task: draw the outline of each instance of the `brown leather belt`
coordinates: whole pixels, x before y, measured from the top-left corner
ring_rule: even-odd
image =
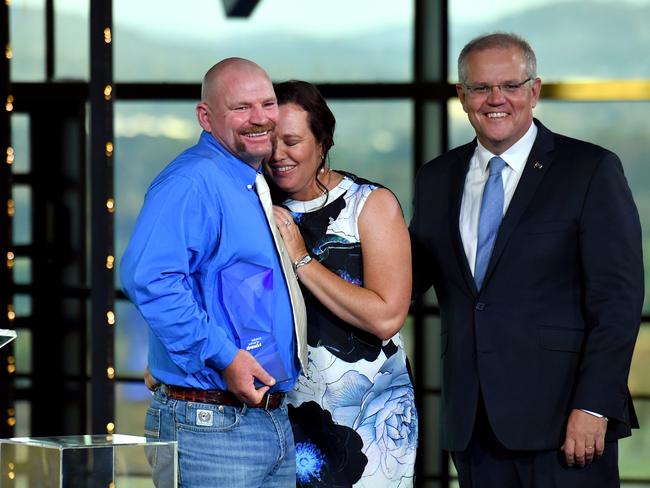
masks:
[[[245,404],[229,391],[223,390],[200,390],[168,385],[165,385],[165,390],[168,396],[173,399],[178,400],[202,403],[241,407]],[[280,407],[285,396],[285,393],[278,392],[276,393],[266,393],[263,398],[258,404],[248,405],[249,408],[262,408],[266,410],[272,410]]]

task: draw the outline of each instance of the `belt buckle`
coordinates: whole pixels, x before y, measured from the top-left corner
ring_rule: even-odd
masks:
[[[270,400],[271,397],[269,393],[267,393],[269,392],[265,393],[266,400],[265,401],[264,410],[267,410],[268,412],[268,408]]]

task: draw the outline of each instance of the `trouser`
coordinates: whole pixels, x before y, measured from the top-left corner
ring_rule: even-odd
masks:
[[[178,446],[178,488],[204,488],[225,487],[240,488],[262,487],[283,488],[295,485],[295,452],[293,435],[289,421],[286,400],[277,409],[267,410],[261,408],[237,407],[175,400],[168,397],[163,386],[155,392],[145,418],[145,434],[148,439],[175,440]],[[162,450],[153,448],[147,453],[153,468],[154,480],[158,488],[167,488],[166,479],[170,479],[173,463],[171,459],[161,459]]]
[[[618,467],[618,446],[616,441],[606,443],[603,456],[583,467],[570,467],[566,464],[564,452],[558,449],[542,451],[515,451],[507,449],[497,438],[489,423],[482,400],[480,399],[474,431],[469,445],[466,450],[452,453],[452,458],[457,469],[461,488],[616,488],[620,486]]]

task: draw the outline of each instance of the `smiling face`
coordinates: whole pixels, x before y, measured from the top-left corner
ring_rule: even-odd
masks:
[[[234,62],[218,70],[218,74],[204,80],[204,93],[202,102],[197,105],[197,117],[202,128],[210,133],[217,139],[233,154],[256,169],[262,160],[271,155],[273,133],[278,115],[277,102],[270,79],[262,69],[250,62]]]
[[[276,129],[276,141],[273,156],[267,164],[267,172],[272,178],[275,184],[292,198],[299,200],[310,200],[321,195],[322,191],[316,183],[318,171],[322,161],[322,146],[317,141],[309,126],[308,112],[294,103],[288,103],[279,107],[279,119]]]
[[[480,142],[494,154],[501,154],[519,140],[530,127],[533,117],[533,109],[538,101],[541,84],[540,78],[534,78],[512,93],[503,93],[499,87],[492,87],[486,95],[471,94],[461,83],[456,86],[457,93]],[[517,84],[528,78],[525,59],[520,49],[513,47],[511,48],[493,48],[471,52],[466,59],[466,85],[473,86],[482,85]]]

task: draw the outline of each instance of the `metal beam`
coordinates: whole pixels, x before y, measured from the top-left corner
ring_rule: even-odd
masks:
[[[448,0],[415,0],[415,18],[413,51],[414,81],[415,86],[436,87],[435,94],[425,93],[420,89],[414,96],[414,115],[413,176],[428,159],[447,150],[448,140],[448,125],[447,100],[455,95],[447,83],[448,71]],[[420,445],[416,465],[416,480],[437,480],[441,488],[450,487],[449,458],[447,453],[440,448],[440,439],[435,435],[441,431],[433,416],[423,414],[436,398],[440,399],[440,392],[426,391],[426,385],[432,383],[431,379],[437,377],[440,373],[439,369],[426,368],[424,359],[440,340],[438,334],[434,334],[427,326],[426,321],[427,317],[439,316],[439,310],[430,311],[422,298],[415,301],[413,312],[414,342],[415,385],[417,407],[421,412],[420,430],[422,437],[427,436],[431,441]]]
[[[90,112],[90,159],[89,163],[90,185],[89,201],[90,243],[91,307],[88,329],[91,353],[90,429],[93,434],[112,433],[115,429],[115,404],[114,365],[114,293],[113,276],[114,216],[113,125],[113,55],[112,0],[95,0],[91,2],[90,19],[90,77],[89,90]]]
[[[0,0],[0,329],[13,329],[15,321],[13,315],[13,288],[12,269],[13,265],[12,232],[11,224],[13,209],[11,171],[14,155],[11,143],[11,123],[10,119],[14,103],[9,74],[10,70],[11,48],[9,40],[9,6],[7,1]],[[15,422],[14,393],[15,360],[13,354],[13,343],[0,350],[0,419],[0,437],[9,437],[13,435]]]
[[[46,64],[46,80],[49,81],[53,80],[55,72],[55,43],[54,0],[45,0],[45,42]]]
[[[444,81],[425,80],[412,82],[382,83],[361,82],[357,83],[316,83],[320,90],[327,99],[411,99],[446,104],[448,100],[456,97],[455,84]],[[545,100],[593,102],[650,101],[650,80],[597,80],[584,82],[570,81],[543,84],[540,98]],[[52,99],[65,98],[72,101],[85,99],[88,95],[88,83],[79,81],[47,83],[21,82],[12,83],[11,87],[14,98],[15,111],[24,112],[47,103]],[[119,100],[179,100],[198,101],[200,97],[200,83],[129,82],[115,84],[114,88],[119,94]],[[446,139],[442,133],[440,143],[443,147],[441,151],[446,150]],[[421,136],[431,138],[432,134],[424,132]],[[420,159],[424,162],[424,154]]]

